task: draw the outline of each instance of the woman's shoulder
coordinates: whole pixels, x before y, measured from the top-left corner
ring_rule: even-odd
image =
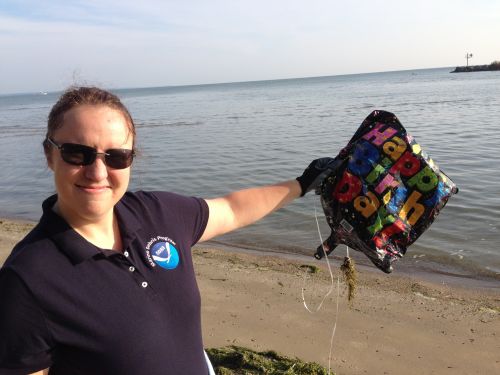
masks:
[[[31,261],[35,261],[39,258],[43,258],[45,256],[39,251],[44,250],[53,249],[55,247],[49,236],[44,232],[39,223],[30,230],[14,247],[4,263],[4,267],[10,266],[16,264],[26,263]]]
[[[186,195],[168,191],[150,190],[152,191],[142,190],[136,191],[130,191],[126,192],[122,200],[146,200],[171,199],[173,200],[178,199],[182,199],[193,198]]]
[[[134,192],[127,192],[119,203],[130,209],[137,209],[141,210],[148,209],[157,210],[155,209],[167,210],[171,210],[180,206],[181,207],[189,206],[194,204],[197,205],[203,199],[166,191],[145,191],[141,190]]]
[[[203,199],[164,191],[139,191],[126,193],[117,207],[119,215],[124,221],[133,226],[140,222],[141,226],[148,225],[159,221],[168,222],[179,222],[188,223],[200,217],[208,216],[208,207],[206,203]]]

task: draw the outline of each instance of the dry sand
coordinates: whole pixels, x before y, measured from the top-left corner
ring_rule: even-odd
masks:
[[[345,285],[340,283],[339,310],[336,314],[338,261],[332,261],[335,280],[333,293],[328,297],[319,312],[311,314],[303,307],[301,292],[306,274],[305,295],[307,303],[315,308],[331,285],[329,273],[324,263],[304,258],[261,255],[199,245],[193,250],[202,301],[202,313],[205,347],[218,347],[234,344],[260,350],[271,349],[286,355],[317,362],[327,367],[332,329],[337,316],[337,325],[333,343],[331,367],[338,374],[500,374],[500,290],[498,282],[482,282],[442,277],[409,276],[401,273],[386,275],[371,267],[358,267],[359,284],[355,300],[351,305],[347,302]],[[0,265],[13,246],[30,228],[32,224],[5,220],[0,222]],[[311,275],[305,265],[319,266],[320,271]]]

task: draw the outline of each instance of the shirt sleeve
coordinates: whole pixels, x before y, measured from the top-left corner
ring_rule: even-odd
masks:
[[[2,268],[0,272],[0,374],[24,374],[38,371],[50,367],[52,361],[51,338],[43,314],[34,297],[28,288],[18,275],[11,268]]]
[[[181,226],[183,234],[188,239],[188,243],[192,246],[197,243],[203,234],[207,225],[209,214],[209,210],[207,202],[200,198],[185,196],[167,192],[155,192],[154,194],[160,203],[161,209],[161,215],[165,215],[164,218],[165,222],[174,223]]]
[[[196,206],[198,214],[196,217],[192,238],[193,238],[192,246],[197,243],[202,236],[206,228],[208,222],[209,214],[209,209],[208,205],[204,199],[198,198],[191,198],[196,200],[197,203]]]

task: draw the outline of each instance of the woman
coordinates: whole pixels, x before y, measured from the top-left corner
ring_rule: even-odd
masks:
[[[201,336],[200,299],[192,263],[190,250],[193,245],[252,223],[317,186],[328,169],[329,158],[314,161],[299,178],[273,185],[234,192],[224,197],[206,200],[163,192],[127,192],[131,166],[135,153],[135,127],[129,112],[116,96],[98,88],[80,87],[70,89],[62,95],[49,114],[47,133],[43,144],[48,166],[53,171],[56,194],[43,202],[43,214],[37,226],[16,246],[0,271],[0,374],[25,374],[50,369],[50,374],[208,374]]]

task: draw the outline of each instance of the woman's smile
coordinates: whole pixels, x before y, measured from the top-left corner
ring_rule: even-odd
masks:
[[[87,193],[93,194],[97,194],[109,191],[111,188],[111,187],[107,185],[105,186],[99,186],[85,185],[75,184],[76,187],[83,191]]]

